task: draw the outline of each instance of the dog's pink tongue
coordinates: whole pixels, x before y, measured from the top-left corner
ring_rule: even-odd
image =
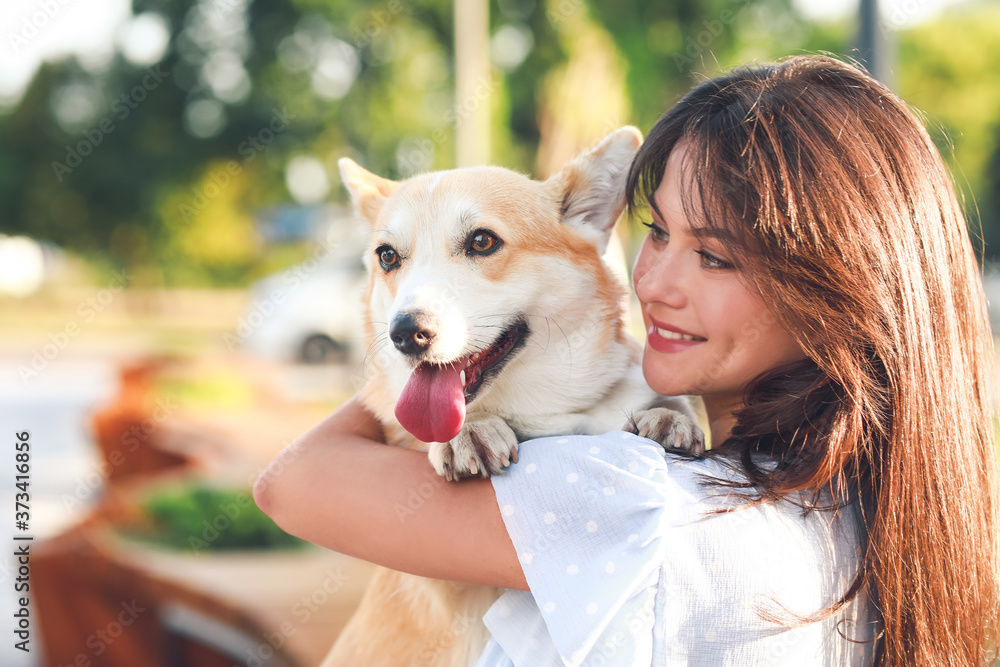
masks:
[[[440,366],[423,363],[414,370],[396,405],[395,416],[403,427],[420,440],[426,442],[447,442],[458,435],[464,422],[466,404],[459,370],[452,366]]]

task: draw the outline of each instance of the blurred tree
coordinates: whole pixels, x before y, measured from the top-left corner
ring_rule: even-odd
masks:
[[[336,181],[336,159],[349,154],[373,171],[394,178],[454,164],[454,121],[476,104],[493,106],[493,162],[543,176],[616,125],[630,123],[646,129],[699,78],[754,59],[766,60],[802,51],[844,52],[854,33],[852,23],[809,24],[784,0],[490,0],[491,54],[495,70],[470,99],[454,100],[452,1],[436,0],[134,0],[135,20],[158,16],[170,31],[169,47],[157,64],[138,64],[118,53],[109,65],[89,69],[72,60],[43,66],[16,108],[0,111],[0,231],[51,240],[87,257],[128,267],[145,284],[240,284],[274,266],[256,232],[257,211],[279,204],[321,202]],[[994,195],[1000,129],[1000,23],[996,2],[970,6],[898,36],[897,86],[905,98],[927,111],[938,140],[968,193],[978,193],[988,240],[1000,226],[1000,196]],[[281,248],[283,262],[297,256]]]
[[[957,7],[934,21],[903,32],[899,35],[896,84],[897,90],[905,99],[923,112],[932,137],[951,167],[959,193],[964,198],[967,217],[976,234],[981,223],[988,257],[995,258],[1000,252],[1000,197],[997,185],[996,170],[1000,160],[1000,67],[1000,3],[982,2]]]
[[[165,58],[151,66],[134,64],[119,52],[108,66],[87,70],[73,59],[43,66],[18,105],[0,122],[0,196],[3,230],[51,240],[89,257],[100,257],[134,268],[138,276],[157,282],[156,264],[170,274],[161,254],[170,230],[155,204],[165,191],[190,192],[203,176],[204,165],[215,159],[245,159],[236,153],[239,146],[271,123],[277,103],[254,83],[273,59],[277,39],[300,18],[298,10],[283,0],[247,5],[237,0],[135,0],[136,16],[159,16],[173,35]],[[261,178],[237,206],[247,212],[272,196],[279,179]],[[275,154],[306,139],[314,128],[286,123],[287,131],[273,137]],[[166,216],[183,217],[179,209]],[[244,224],[237,233],[251,231]]]
[[[470,100],[453,100],[452,7],[450,0],[387,1],[375,5],[357,0],[135,0],[135,16],[160,15],[170,30],[170,47],[153,67],[136,66],[119,53],[106,68],[90,71],[72,59],[44,66],[18,105],[0,116],[0,222],[3,230],[53,241],[87,257],[130,266],[140,282],[148,284],[241,284],[269,264],[255,240],[254,213],[262,207],[294,200],[287,186],[289,162],[298,155],[315,156],[335,183],[336,158],[350,154],[374,171],[393,177],[453,165],[454,120],[471,104],[491,104],[503,111],[497,122],[498,161],[522,169],[530,166],[538,136],[535,121],[535,84],[562,55],[548,36],[552,31],[532,0],[497,0],[491,18],[507,38],[494,44],[509,76],[506,84],[499,70]]]
[[[791,0],[678,0],[672,3],[653,0],[591,0],[595,19],[612,35],[628,66],[627,80],[633,111],[633,123],[647,129],[685,92],[696,82],[698,75],[717,73],[723,69],[755,59],[771,59],[782,56],[802,47],[807,35],[807,25],[793,9]],[[558,0],[558,6],[565,6],[581,0]]]
[[[549,70],[544,77],[537,113],[540,134],[536,167],[537,177],[545,177],[559,170],[563,164],[613,130],[631,121],[626,80],[627,66],[613,39],[604,28],[589,17],[585,7],[552,0],[546,12],[550,22],[554,25],[567,54],[567,63]]]

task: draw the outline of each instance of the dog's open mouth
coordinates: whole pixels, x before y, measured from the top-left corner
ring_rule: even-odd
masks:
[[[484,382],[487,378],[491,379],[499,374],[515,349],[520,348],[526,338],[528,331],[527,323],[520,320],[502,333],[498,340],[484,350],[472,354],[465,358],[465,366],[460,373],[465,399],[467,404],[474,400]]]
[[[395,414],[401,425],[423,442],[446,442],[458,435],[464,422],[466,404],[471,403],[488,381],[496,377],[513,355],[524,343],[530,330],[522,318],[509,327],[488,347],[445,364],[421,363],[413,372],[396,405]]]

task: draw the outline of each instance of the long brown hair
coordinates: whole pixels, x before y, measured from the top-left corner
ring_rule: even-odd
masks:
[[[977,261],[948,172],[922,124],[902,100],[862,70],[828,57],[802,56],[771,64],[739,69],[696,86],[653,127],[633,164],[626,188],[632,210],[649,201],[662,180],[668,155],[679,141],[690,142],[684,169],[701,200],[684,204],[701,213],[704,231],[720,237],[743,276],[802,345],[809,360],[759,377],[749,386],[735,426],[721,451],[741,451],[740,465],[762,498],[781,498],[797,491],[849,487],[861,505],[866,534],[858,577],[845,599],[864,588],[881,615],[882,631],[876,641],[876,666],[984,665],[995,650],[1000,616],[997,463],[992,424],[992,343]],[[757,468],[749,454],[764,451],[779,459],[775,470]]]

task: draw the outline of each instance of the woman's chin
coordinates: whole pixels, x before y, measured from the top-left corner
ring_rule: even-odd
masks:
[[[643,375],[648,386],[657,393],[666,396],[695,395],[701,393],[684,381],[674,373],[670,373],[668,369],[654,363],[648,363],[644,357],[643,368]]]

